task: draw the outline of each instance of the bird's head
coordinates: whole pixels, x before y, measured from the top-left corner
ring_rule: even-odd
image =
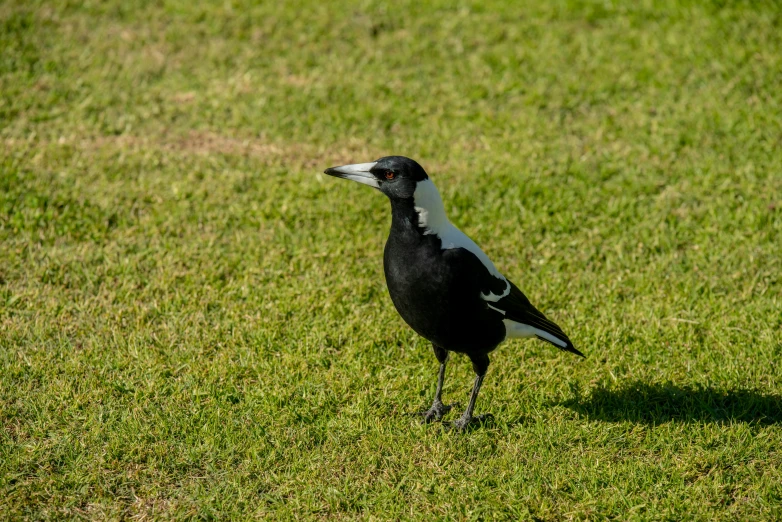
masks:
[[[429,179],[422,167],[414,160],[401,156],[387,156],[370,163],[354,164],[325,169],[325,174],[354,181],[371,186],[378,189],[391,199],[407,199],[413,197],[419,182]]]

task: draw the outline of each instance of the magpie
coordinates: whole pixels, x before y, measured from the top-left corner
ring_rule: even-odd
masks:
[[[463,353],[469,357],[476,375],[468,405],[463,414],[453,425],[457,430],[465,430],[472,423],[482,421],[486,416],[473,416],[476,400],[490,362],[488,354],[506,339],[536,337],[561,349],[583,357],[560,327],[535,308],[517,286],[501,274],[489,258],[472,240],[449,221],[439,192],[423,168],[414,160],[401,156],[387,156],[373,162],[326,168],[325,174],[358,182],[378,189],[390,199],[392,216],[390,233],[384,249],[384,272],[390,296],[397,311],[413,330],[432,343],[435,355],[440,364],[434,401],[431,407],[422,413],[424,423],[439,420],[454,406],[442,403],[442,389],[449,352]]]

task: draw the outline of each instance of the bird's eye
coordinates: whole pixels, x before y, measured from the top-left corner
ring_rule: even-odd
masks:
[[[387,180],[392,180],[395,178],[395,174],[393,171],[389,170],[388,170],[386,171],[385,171],[384,175]]]

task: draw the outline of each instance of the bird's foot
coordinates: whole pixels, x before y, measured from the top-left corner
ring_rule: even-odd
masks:
[[[422,423],[429,423],[441,420],[443,416],[451,410],[456,404],[445,405],[441,401],[437,400],[432,405],[429,409],[419,414],[422,416]]]
[[[451,429],[461,432],[464,432],[473,427],[481,425],[490,420],[493,419],[493,415],[489,413],[488,414],[484,414],[473,416],[462,415],[459,419],[451,423]]]

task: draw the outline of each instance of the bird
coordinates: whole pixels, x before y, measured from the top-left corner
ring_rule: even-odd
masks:
[[[417,333],[431,343],[439,365],[437,385],[432,406],[420,414],[424,423],[439,421],[456,405],[443,404],[442,395],[446,366],[450,352],[465,354],[470,360],[476,376],[466,410],[451,426],[459,432],[488,419],[491,415],[474,415],[475,404],[490,363],[488,355],[506,339],[535,337],[551,344],[562,350],[584,357],[560,327],[535,308],[517,286],[503,275],[476,243],[448,220],[440,193],[422,166],[412,159],[402,156],[386,156],[371,162],[332,167],[323,171],[327,175],[354,181],[377,189],[389,198],[391,205],[391,225],[383,256],[384,273],[391,300],[402,319]]]

